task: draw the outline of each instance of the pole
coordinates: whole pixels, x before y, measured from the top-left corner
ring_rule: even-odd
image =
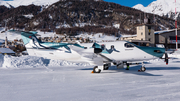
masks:
[[[175,18],[175,27],[176,31],[175,29],[176,37],[176,51],[178,49],[178,45],[177,36],[177,18]],[[176,14],[176,0],[175,1],[175,16]]]

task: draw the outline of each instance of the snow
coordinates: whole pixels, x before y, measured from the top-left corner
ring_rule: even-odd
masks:
[[[162,16],[167,14],[169,13],[170,15],[170,12],[175,12],[175,6],[178,13],[179,11],[180,13],[180,6],[179,8],[180,4],[180,0],[176,0],[176,4],[175,5],[175,0],[157,0],[155,1],[154,1],[146,7],[145,8],[142,4],[138,4],[133,7],[133,8],[138,9],[145,12],[152,13]]]
[[[0,64],[1,66],[2,64],[2,68],[20,68],[18,69],[23,68],[36,68],[41,67],[56,66],[70,66],[68,65],[73,66],[87,66],[90,64],[86,63],[74,63],[66,61],[60,60],[52,60],[40,57],[30,56],[14,57],[6,55],[0,60],[4,61],[4,62]],[[1,59],[3,57],[1,56],[0,56]]]
[[[119,101],[119,99],[123,101],[179,101],[180,97],[180,66],[179,68],[180,59],[179,50],[173,54],[169,54],[170,59],[169,61],[169,65],[165,65],[164,60],[159,59],[146,61],[145,64],[146,68],[146,72],[136,72],[142,65],[131,65],[129,71],[122,69],[118,69],[114,66],[110,67],[110,69],[102,72],[99,74],[92,74],[93,67],[86,63],[76,63],[60,60],[52,60],[40,57],[30,56],[26,56],[16,57],[5,55],[0,54],[0,97],[2,101],[60,101],[58,100],[67,101]],[[111,39],[115,41],[116,37],[103,35],[102,33],[98,33],[93,36],[86,34],[81,34],[78,36],[85,37],[90,37],[99,40]],[[48,36],[54,36],[56,33],[42,32],[38,31],[43,37]],[[13,39],[15,35],[11,34],[7,32],[8,39]],[[4,35],[4,38],[0,37],[0,38],[5,39],[6,34],[1,32],[1,35]],[[16,37],[22,38],[16,34]]]
[[[109,41],[117,41],[115,40],[119,37],[105,35],[102,33],[97,33],[93,35],[94,34],[83,33],[85,34],[80,34],[75,37],[89,38],[88,37],[92,40],[97,41],[95,42]]]
[[[159,31],[155,31],[154,34],[161,34],[162,33],[174,31],[176,29],[171,29],[173,30],[165,30]]]
[[[27,14],[29,15],[24,15],[25,17],[30,19],[35,16],[32,14]]]
[[[37,57],[32,57],[28,56],[18,57],[2,56],[0,53],[0,60],[4,60],[3,68],[0,68],[0,97],[2,101],[51,101],[60,101],[58,100],[67,101],[117,101],[120,99],[123,101],[179,101],[180,97],[180,77],[180,69],[179,65],[180,61],[180,58],[174,58],[170,59],[169,65],[165,65],[164,61],[159,59],[147,61],[146,64],[147,72],[137,72],[141,65],[130,66],[129,72],[123,69],[117,69],[113,65],[110,69],[99,74],[92,74],[91,72],[93,67],[91,66],[76,65],[70,64],[60,64],[53,66],[47,65],[49,61],[45,63],[45,59]],[[4,67],[6,63],[6,67]]]
[[[0,53],[15,53],[15,52],[8,48],[0,48]]]
[[[125,38],[126,37],[136,37],[138,35],[124,35],[120,36]]]
[[[7,1],[3,0],[0,0],[0,5],[4,5],[8,7],[10,7],[11,4],[13,7],[17,7],[23,5],[28,5],[32,4],[37,5],[50,5],[54,3],[60,1],[58,0],[10,0],[12,1],[8,0],[10,1],[6,0]]]
[[[120,24],[114,24],[113,26],[118,29],[120,28]]]
[[[147,61],[145,64],[146,68],[146,72],[136,72],[142,65],[135,65],[131,66],[129,71],[122,69],[118,69],[114,66],[111,67],[110,70],[104,71],[99,74],[92,74],[93,67],[88,64],[90,63],[76,63],[60,60],[52,60],[40,57],[30,56],[26,56],[16,57],[5,55],[0,54],[0,97],[2,101],[53,101],[60,101],[58,100],[67,101],[117,101],[120,99],[123,101],[147,101],[151,100],[160,101],[178,101],[180,97],[180,77],[180,66],[179,68],[180,59],[179,50],[174,54],[170,54],[171,59],[169,61],[169,65],[165,65],[164,60],[159,59]],[[95,40],[99,40],[100,41],[104,40],[109,39],[115,40],[117,38],[113,36],[107,36],[100,33],[94,35],[94,36],[84,33],[86,34],[80,34],[79,37],[89,37]],[[9,40],[17,37],[20,38],[22,37],[19,35],[7,32],[8,34],[2,33],[0,38],[5,39],[6,34]],[[42,35],[42,37],[51,36],[55,36],[55,33],[48,32],[44,32],[38,31],[38,34]],[[5,29],[1,29],[2,32]],[[124,34],[123,37],[127,37]]]

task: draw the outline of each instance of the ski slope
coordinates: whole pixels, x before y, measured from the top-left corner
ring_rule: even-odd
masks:
[[[93,67],[85,64],[76,64],[65,61],[49,60],[49,61],[43,58],[26,56],[20,57],[16,57],[4,56],[0,55],[0,92],[0,97],[2,101],[121,101],[179,101],[180,97],[180,64],[180,58],[171,58],[169,65],[165,65],[164,61],[159,59],[147,61],[146,64],[147,72],[136,72],[141,66],[139,65],[131,66],[129,71],[122,69],[117,70],[113,65],[110,69],[99,74],[91,74]],[[175,56],[174,54],[170,56]]]

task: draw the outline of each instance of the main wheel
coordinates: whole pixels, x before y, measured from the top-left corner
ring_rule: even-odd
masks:
[[[143,65],[143,67],[141,67],[141,71],[143,72],[147,70],[146,69]]]
[[[108,64],[104,64],[103,67],[104,70],[108,70],[109,69]]]
[[[93,68],[93,72],[96,73],[100,73],[101,71],[102,70],[98,69],[98,66],[96,66]]]

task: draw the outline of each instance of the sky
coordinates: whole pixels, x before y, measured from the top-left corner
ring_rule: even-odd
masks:
[[[136,5],[137,4],[141,4],[145,6],[145,7],[149,5],[152,1],[157,1],[155,0],[104,0],[104,1],[117,3],[124,6],[132,7]],[[1,1],[14,1],[12,0],[0,0]]]
[[[104,1],[117,3],[123,6],[133,7],[134,6],[137,4],[141,4],[145,6],[145,7],[149,5],[151,2],[155,1],[157,0],[104,0]]]

